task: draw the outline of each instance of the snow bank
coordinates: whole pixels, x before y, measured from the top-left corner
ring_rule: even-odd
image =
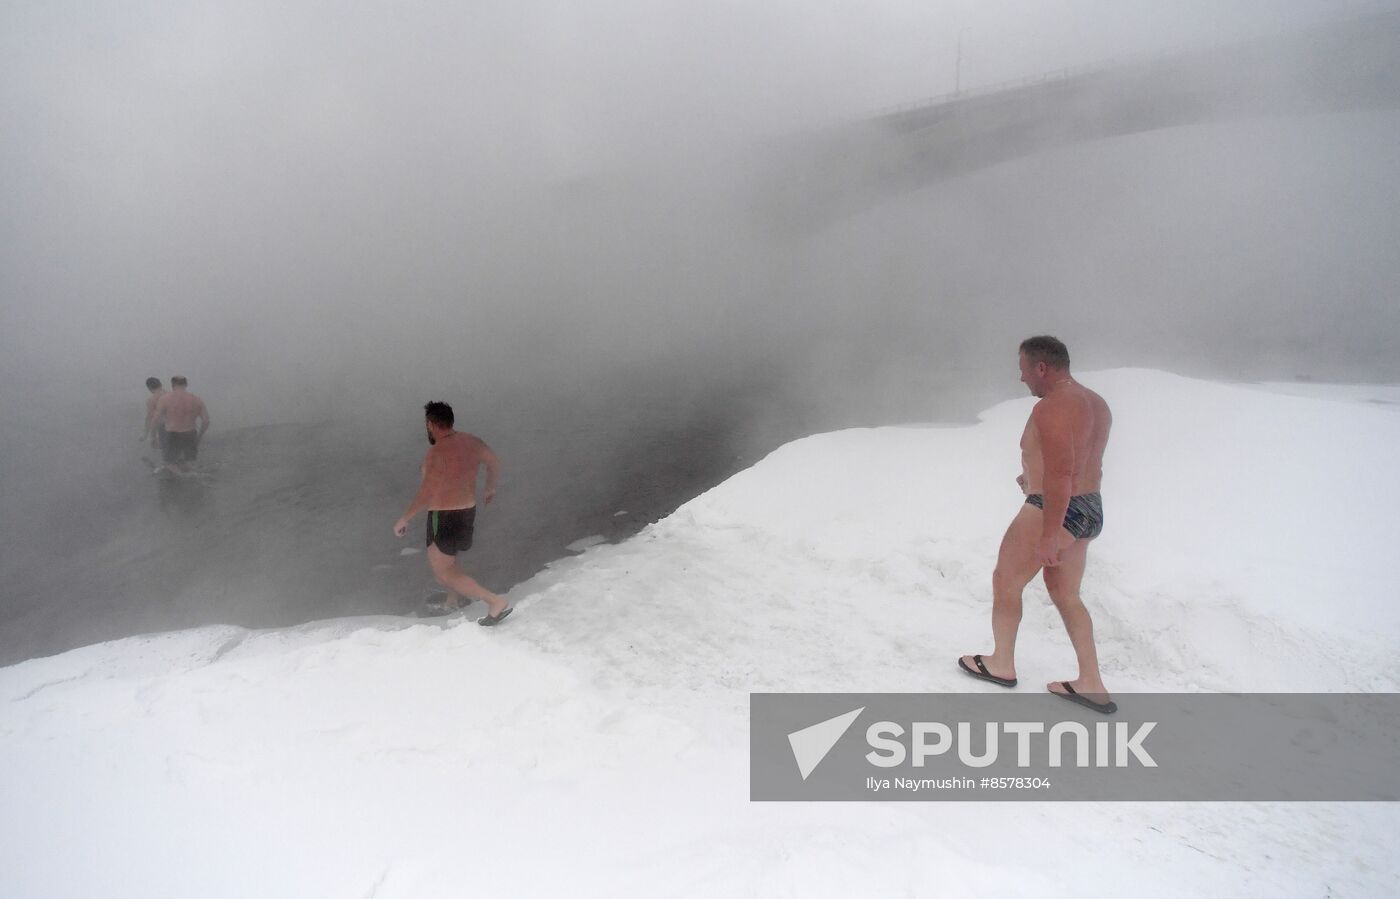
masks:
[[[377,617],[257,634],[226,627],[118,641],[0,670],[0,863],[7,896],[199,896],[699,895],[1077,894],[1127,890],[1139,896],[1381,894],[1400,890],[1400,870],[1385,836],[1400,820],[1391,806],[1323,804],[750,804],[747,800],[748,691],[973,691],[983,687],[955,670],[958,653],[989,650],[989,578],[1001,532],[1019,506],[1017,442],[1031,399],[997,405],[975,427],[858,429],[796,441],[623,544],[593,546],[511,591],[521,611],[500,629]],[[1400,493],[1392,447],[1400,444],[1400,410],[1384,392],[1309,386],[1308,394],[1199,382],[1147,370],[1084,374],[1116,410],[1105,485],[1106,533],[1094,546],[1084,593],[1096,616],[1107,683],[1113,690],[1395,690],[1400,682],[1400,615],[1383,545]],[[1018,668],[1025,686],[1073,675],[1073,655],[1042,589],[1030,589]]]

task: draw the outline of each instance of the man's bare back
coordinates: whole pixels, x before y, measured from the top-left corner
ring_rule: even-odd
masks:
[[[479,438],[467,433],[453,432],[442,437],[427,451],[422,467],[425,508],[429,510],[455,510],[473,508],[476,504],[476,483],[479,469],[485,464],[490,472],[493,468],[488,459],[494,461],[494,454]],[[494,484],[488,481],[485,500],[488,504],[494,496]]]
[[[203,420],[207,429],[208,415],[204,402],[197,396],[183,389],[177,389],[162,395],[156,403],[154,416],[157,421],[163,420],[167,432],[187,432],[195,430],[198,421]]]
[[[1070,495],[1079,495],[1101,491],[1102,463],[1112,422],[1111,411],[1101,396],[1070,378],[1057,384],[1035,406],[1028,420],[1020,442],[1022,453],[1022,489],[1027,494],[1044,494],[1046,464],[1040,434],[1042,430],[1067,429],[1071,456],[1057,460],[1063,465],[1068,460],[1071,484]]]

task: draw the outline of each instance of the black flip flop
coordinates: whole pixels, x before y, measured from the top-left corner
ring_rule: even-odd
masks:
[[[981,654],[972,656],[978,670],[974,670],[967,665],[960,656],[958,660],[959,667],[968,674],[979,679],[988,681],[1004,687],[1011,688],[1017,686],[1017,678],[1004,678],[993,675],[989,672],[982,660]]]
[[[478,624],[482,626],[494,626],[499,624],[513,611],[513,607],[508,607],[496,616],[488,615],[484,616],[478,620]]]
[[[1116,703],[1112,701],[1097,703],[1083,695],[1076,692],[1069,682],[1060,682],[1067,692],[1061,693],[1052,690],[1048,691],[1055,695],[1105,715],[1114,713],[1118,710]]]

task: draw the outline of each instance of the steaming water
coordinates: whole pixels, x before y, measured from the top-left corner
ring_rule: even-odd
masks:
[[[344,615],[413,613],[433,586],[424,556],[421,514],[403,540],[392,535],[392,525],[413,494],[425,445],[418,406],[408,405],[390,419],[281,424],[219,429],[219,408],[211,403],[215,424],[200,451],[201,478],[174,480],[153,476],[141,459],[150,449],[136,442],[144,399],[139,385],[91,413],[45,427],[42,444],[11,433],[3,452],[12,472],[27,471],[33,500],[9,509],[0,616],[0,665],[118,636],[216,623],[267,628]],[[599,383],[549,395],[505,395],[476,412],[458,405],[458,426],[484,437],[504,460],[498,500],[479,513],[475,544],[461,565],[491,589],[505,591],[592,534],[621,540],[790,439],[816,430],[875,423],[869,412],[822,410],[794,398],[762,374],[697,389],[664,377]],[[979,395],[946,385],[900,416],[885,408],[874,413],[893,420],[970,413]]]

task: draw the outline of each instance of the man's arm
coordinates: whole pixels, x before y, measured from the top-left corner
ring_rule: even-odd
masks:
[[[404,536],[407,530],[407,525],[417,513],[424,510],[430,502],[432,489],[437,479],[437,474],[439,466],[436,451],[434,447],[427,452],[422,469],[422,475],[419,488],[410,504],[404,513],[396,523],[394,528],[396,536]]]
[[[196,416],[201,422],[198,432],[197,440],[201,440],[204,434],[212,423],[205,403],[201,400]]]
[[[145,424],[142,440],[144,441],[147,437],[151,436],[164,411],[159,401],[165,398],[163,395],[159,397],[155,396],[149,397],[147,401],[147,411]]]
[[[481,464],[487,468],[487,477],[483,495],[483,502],[488,505],[494,500],[500,469],[500,461],[496,454],[482,441]]]
[[[1072,423],[1067,410],[1054,403],[1043,401],[1032,411],[1032,419],[1036,427],[1043,465],[1043,520],[1041,537],[1037,549],[1037,556],[1042,565],[1052,567],[1059,562],[1058,540],[1073,489],[1074,447]]]

